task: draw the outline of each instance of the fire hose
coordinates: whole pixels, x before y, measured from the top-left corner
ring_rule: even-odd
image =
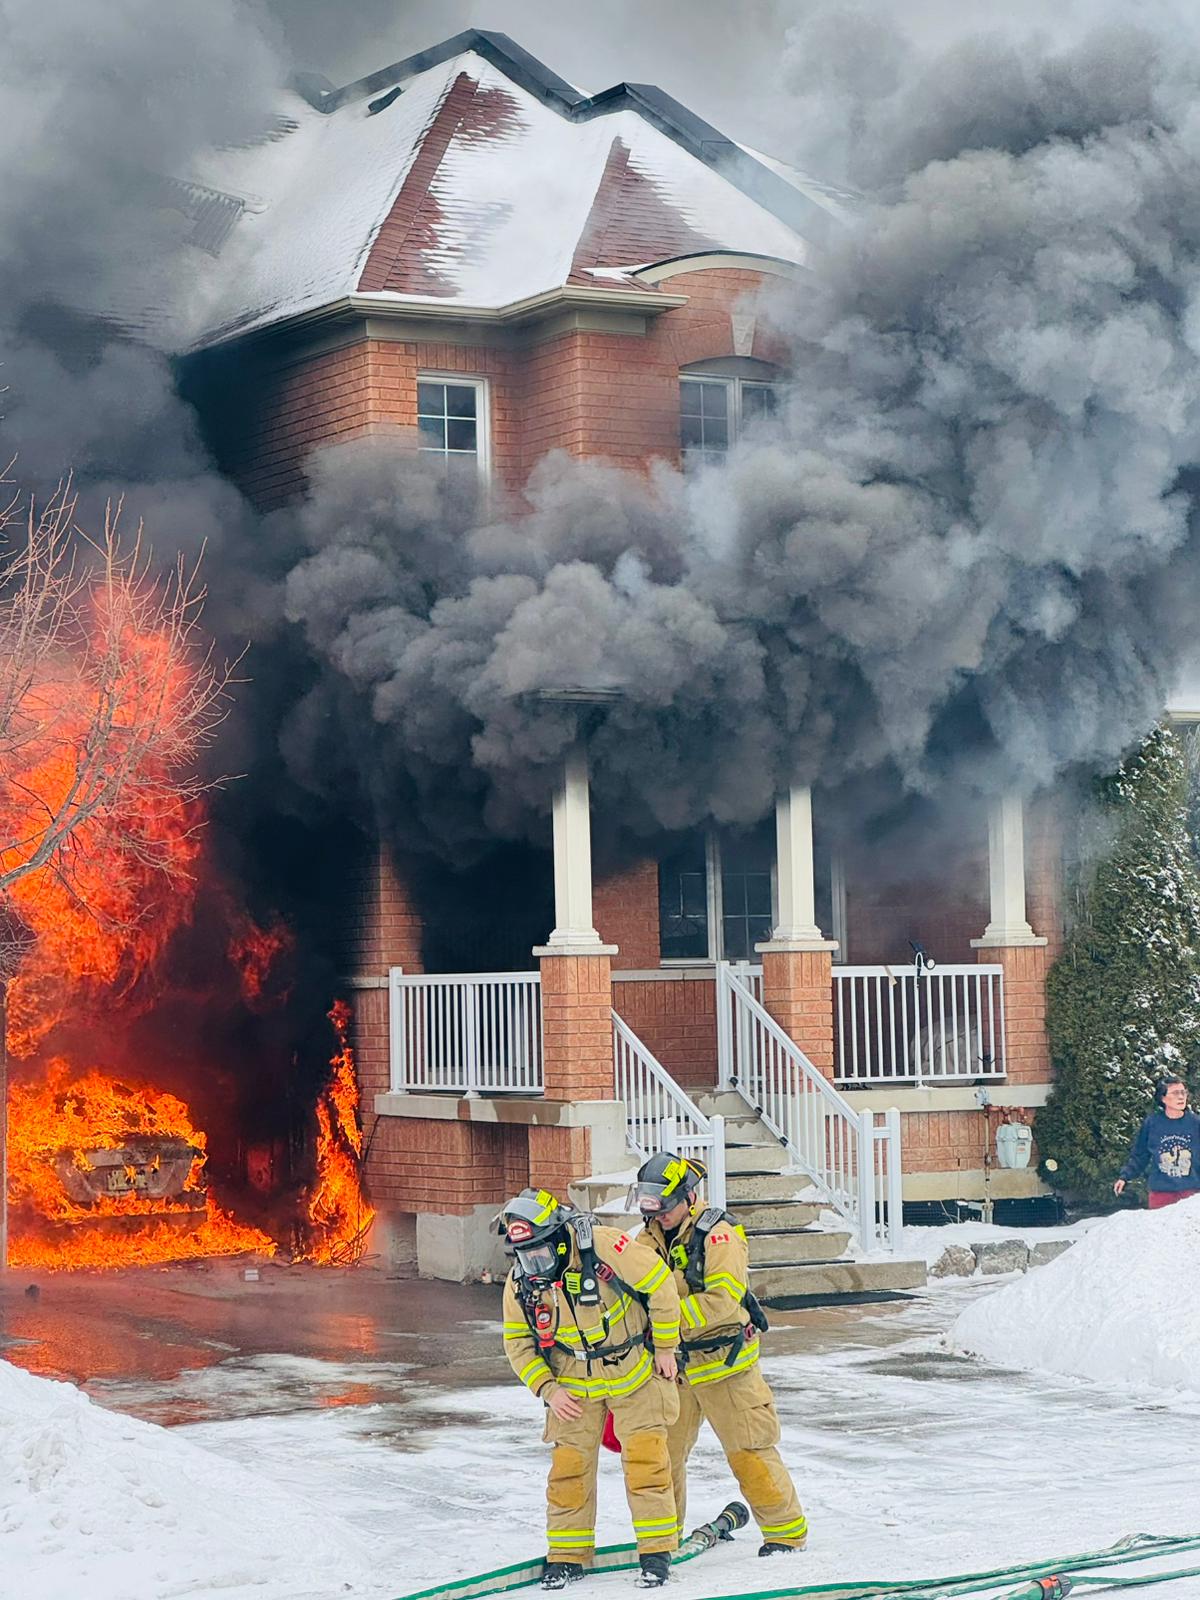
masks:
[[[849,1580],[730,1593],[711,1600],[953,1600],[959,1596],[990,1594],[991,1600],[1062,1600],[1083,1590],[1100,1593],[1166,1584],[1200,1576],[1200,1566],[1115,1575],[1106,1569],[1134,1566],[1200,1549],[1200,1536],[1158,1536],[1141,1534],[1129,1536],[1102,1550],[933,1579],[900,1580]],[[543,1558],[539,1557],[404,1596],[402,1600],[474,1600],[537,1584],[542,1574]],[[689,1561],[727,1537],[747,1519],[725,1521],[745,1509],[735,1502],[721,1516],[688,1535],[673,1560]],[[631,1570],[638,1566],[636,1544],[599,1547],[591,1563],[589,1575]]]

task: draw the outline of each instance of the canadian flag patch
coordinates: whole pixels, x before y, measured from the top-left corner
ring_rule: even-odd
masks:
[[[709,1237],[709,1243],[716,1245],[723,1244],[731,1242],[731,1235],[728,1231],[714,1232]]]
[[[631,1241],[629,1234],[622,1233],[615,1242],[613,1246],[614,1252],[620,1255]]]

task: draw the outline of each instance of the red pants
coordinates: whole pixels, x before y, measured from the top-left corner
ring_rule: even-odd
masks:
[[[1157,1191],[1149,1190],[1148,1195],[1148,1207],[1152,1210],[1159,1209],[1193,1197],[1198,1191]]]

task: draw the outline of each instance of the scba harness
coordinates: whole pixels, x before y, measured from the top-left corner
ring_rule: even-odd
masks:
[[[577,1212],[566,1219],[564,1226],[574,1236],[580,1257],[579,1270],[565,1270],[557,1283],[545,1286],[556,1301],[559,1288],[581,1337],[582,1349],[577,1348],[558,1337],[558,1321],[553,1308],[541,1299],[544,1289],[531,1283],[522,1272],[519,1259],[514,1262],[513,1275],[517,1297],[540,1350],[560,1349],[575,1359],[584,1358],[589,1376],[593,1363],[612,1364],[639,1347],[653,1348],[649,1330],[631,1336],[619,1344],[588,1344],[586,1333],[575,1313],[576,1306],[588,1308],[602,1306],[600,1282],[611,1283],[619,1295],[647,1307],[647,1297],[634,1290],[614,1273],[596,1254],[592,1218]],[[607,1336],[607,1318],[602,1312],[602,1321]]]
[[[703,1292],[705,1284],[706,1247],[709,1233],[723,1221],[736,1227],[735,1218],[719,1207],[710,1207],[699,1215],[688,1242],[672,1244],[670,1251],[670,1265],[683,1273],[689,1291],[694,1294]],[[739,1304],[747,1311],[750,1320],[734,1337],[724,1336],[700,1340],[683,1340],[679,1351],[680,1366],[686,1366],[690,1354],[727,1350],[724,1366],[732,1367],[745,1346],[761,1333],[769,1330],[769,1322],[757,1297],[747,1287]]]

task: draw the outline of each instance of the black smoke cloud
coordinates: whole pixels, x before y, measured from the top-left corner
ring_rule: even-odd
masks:
[[[161,546],[209,544],[210,620],[231,644],[251,637],[250,687],[230,742],[260,811],[315,802],[382,820],[405,843],[461,860],[494,836],[536,835],[575,715],[544,696],[565,686],[616,688],[622,697],[590,729],[598,798],[636,831],[763,816],[777,784],[799,776],[859,794],[1035,788],[1074,766],[1106,766],[1159,712],[1190,637],[1196,604],[1197,178],[1200,43],[1195,26],[1156,12],[1139,25],[1079,27],[1072,38],[960,37],[944,51],[897,35],[887,7],[804,7],[771,97],[765,67],[744,77],[777,118],[774,149],[861,191],[863,200],[800,285],[770,311],[794,353],[794,379],[775,431],[742,442],[721,473],[636,479],[604,466],[551,458],[536,473],[526,506],[474,519],[392,439],[372,440],[317,459],[305,504],[260,520],[211,466],[175,382],[174,353],[202,290],[204,261],[159,202],[162,173],[186,173],[197,150],[255,136],[279,80],[323,45],[330,8],[217,0],[165,10],[142,0],[80,10],[0,0],[10,50],[0,71],[8,107],[0,161],[0,337],[7,387],[2,435],[34,482],[73,466],[94,498],[120,485]],[[339,9],[341,73],[367,69],[467,22],[509,26],[509,17],[366,5]],[[670,7],[657,7],[637,49],[679,50]],[[774,39],[785,8],[761,6],[756,37]],[[663,65],[664,85],[687,98],[689,71]],[[154,291],[129,303],[149,263]],[[111,311],[107,331],[82,313]]]

